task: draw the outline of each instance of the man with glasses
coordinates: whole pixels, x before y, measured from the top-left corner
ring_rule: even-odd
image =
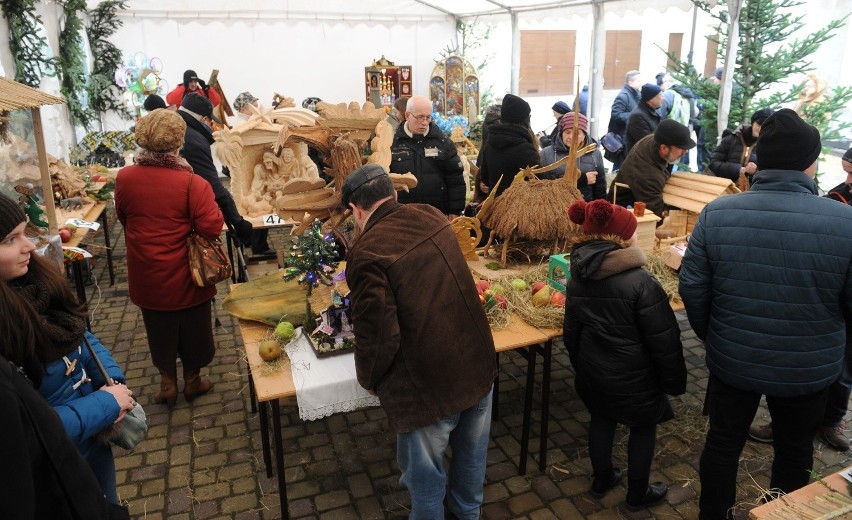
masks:
[[[662,195],[662,191],[671,175],[671,165],[677,164],[686,153],[697,144],[691,139],[689,128],[673,120],[668,119],[662,121],[653,133],[639,140],[631,149],[614,180],[607,199],[624,207],[633,205],[637,201],[645,202],[648,209],[659,216],[666,208]],[[627,184],[630,188],[616,187],[615,183]],[[618,199],[613,199],[613,190],[616,194]]]
[[[411,173],[418,179],[418,185],[407,193],[403,192],[399,193],[399,203],[421,203],[431,205],[452,219],[461,214],[465,204],[466,189],[463,174],[463,167],[454,144],[436,125],[432,124],[432,104],[426,97],[414,96],[408,100],[405,113],[405,122],[397,129],[392,147],[392,161],[389,170],[394,173]]]

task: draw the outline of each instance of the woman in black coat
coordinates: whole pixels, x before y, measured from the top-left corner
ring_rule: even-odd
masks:
[[[728,178],[736,184],[741,174],[745,176],[750,186],[751,178],[757,170],[756,162],[757,158],[754,147],[759,136],[761,126],[766,119],[775,112],[771,109],[765,108],[755,112],[752,116],[750,125],[743,125],[734,132],[725,131],[719,144],[716,148],[707,168],[717,177]]]
[[[496,197],[510,186],[516,174],[524,167],[539,165],[538,143],[530,126],[531,109],[528,103],[518,96],[507,94],[502,102],[500,123],[489,127],[488,136],[481,153],[481,164],[476,165],[480,168],[480,178],[487,186],[489,190],[497,189]]]
[[[591,495],[599,497],[620,482],[623,471],[613,467],[611,456],[615,430],[618,423],[629,426],[628,459],[629,473],[626,505],[629,510],[638,510],[662,501],[668,491],[663,482],[648,483],[655,445],[657,424],[674,417],[666,394],[679,395],[685,392],[686,372],[678,324],[663,289],[653,276],[642,268],[646,260],[644,253],[636,245],[636,219],[629,210],[601,199],[591,203],[575,202],[568,210],[572,222],[582,225],[584,237],[572,250],[564,326],[564,342],[576,374],[575,385],[577,392],[590,412],[589,451],[594,474]]]

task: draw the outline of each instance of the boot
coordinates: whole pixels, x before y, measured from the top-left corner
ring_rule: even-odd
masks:
[[[594,497],[599,499],[603,497],[605,493],[616,486],[621,482],[623,474],[622,470],[617,468],[610,468],[610,471],[602,472],[601,475],[595,474],[592,485],[589,493]]]
[[[178,391],[178,384],[176,376],[174,376],[161,372],[161,376],[160,391],[156,395],[154,399],[154,403],[166,404],[170,409],[174,406],[176,402]]]
[[[208,392],[212,389],[213,385],[208,379],[201,379],[198,371],[184,373],[185,382],[184,391],[184,395],[187,402],[191,402],[196,398]]]
[[[655,505],[663,501],[667,493],[668,489],[667,485],[661,482],[654,482],[641,487],[635,486],[629,478],[628,494],[626,500],[626,509],[632,512],[640,511],[645,508]],[[646,478],[643,482],[647,482]]]

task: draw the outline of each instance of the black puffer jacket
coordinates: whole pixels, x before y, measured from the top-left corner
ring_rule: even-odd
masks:
[[[478,165],[480,169],[480,178],[493,190],[502,174],[502,179],[497,190],[497,197],[510,186],[516,174],[524,167],[539,165],[539,154],[533,141],[532,133],[526,128],[521,125],[503,123],[490,126],[488,140],[482,150],[482,164]]]
[[[727,129],[723,134],[722,140],[716,148],[707,168],[716,176],[730,179],[736,183],[739,178],[740,169],[748,162],[756,162],[757,158],[754,149],[757,139],[753,137],[751,125],[744,125],[732,133]]]
[[[399,192],[398,199],[400,203],[418,203],[429,204],[444,213],[458,215],[462,213],[465,203],[466,190],[462,164],[455,146],[434,123],[430,124],[428,134],[409,136],[406,132],[404,122],[398,128],[394,138],[390,171],[394,173],[412,173],[418,179],[418,186],[407,192]]]
[[[577,392],[591,413],[631,426],[659,423],[672,418],[673,413],[666,394],[679,395],[685,392],[686,370],[678,324],[664,291],[656,279],[641,267],[646,261],[643,251],[635,247],[623,249],[602,236],[574,246],[572,251],[564,327],[564,343],[576,372],[575,384]]]
[[[648,135],[653,134],[661,120],[660,114],[653,108],[644,102],[640,102],[630,115],[627,123],[625,141],[624,139],[625,153],[628,155],[633,146],[643,138]]]

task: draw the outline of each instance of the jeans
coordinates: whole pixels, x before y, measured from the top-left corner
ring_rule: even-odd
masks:
[[[411,505],[410,520],[444,520],[443,503],[447,486],[447,475],[444,468],[444,455],[448,446],[452,448],[452,455],[449,466],[448,507],[457,518],[474,520],[479,518],[482,500],[490,429],[492,392],[490,391],[479,403],[459,413],[414,431],[397,435],[397,458],[402,474],[400,481],[411,493]]]
[[[708,388],[708,405],[710,425],[704,449],[701,455],[699,472],[702,492],[701,491],[699,520],[720,520],[725,518],[736,499],[736,480],[740,456],[746,441],[748,431],[759,404],[761,394],[735,388],[712,376]],[[804,486],[809,482],[813,461],[813,438],[821,423],[827,396],[827,388],[816,393],[794,397],[765,396],[773,426],[773,441],[774,455],[770,488],[788,493]]]

